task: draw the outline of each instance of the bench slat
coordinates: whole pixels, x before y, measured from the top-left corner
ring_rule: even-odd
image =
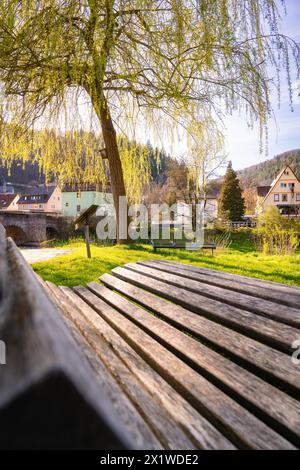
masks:
[[[202,281],[188,278],[184,275],[186,271],[177,269],[175,273],[168,272],[153,262],[145,262],[141,263],[130,263],[124,266],[147,275],[166,281],[171,284],[180,286],[193,292],[200,293],[214,299],[220,300],[236,307],[240,307],[257,314],[282,322],[282,319],[288,319],[289,324],[291,321],[296,327],[300,325],[300,310],[295,308],[282,305],[243,293],[235,292],[219,286],[206,283],[204,278]],[[282,325],[281,328],[287,329],[290,328]],[[138,268],[138,266],[143,266],[143,268]],[[184,277],[181,276],[183,272]]]
[[[140,409],[140,405],[136,408],[126,395],[119,384],[125,382],[125,390],[127,385],[134,387],[136,384],[133,377],[128,374],[122,374],[122,381],[118,383],[110,372],[102,359],[104,354],[113,369],[115,365],[119,371],[122,366],[121,361],[115,356],[113,352],[95,332],[83,315],[79,313],[78,306],[58,287],[51,283],[47,282],[46,286],[55,298],[61,310],[64,320],[81,348],[84,352],[112,402],[115,408],[119,418],[127,432],[132,438],[138,447],[144,449],[162,449],[163,447],[161,443],[142,417],[137,410]],[[150,396],[149,403],[149,411],[155,415]],[[143,399],[143,391],[140,386],[139,388],[141,400],[138,400],[138,406]],[[168,429],[166,426],[166,435],[168,435]],[[183,446],[186,444],[183,437]],[[76,295],[75,300],[80,300]],[[162,424],[166,424],[165,423],[162,417]]]
[[[289,295],[292,294],[291,301],[291,306],[297,307],[299,304],[300,291],[300,287],[294,285],[290,285],[262,279],[222,271],[215,270],[210,268],[177,262],[169,260],[156,260],[161,264],[165,265],[178,267],[185,270],[208,275],[209,276],[217,277],[223,279],[238,281],[251,286],[255,286],[264,287],[268,289],[274,290],[276,292],[280,292],[289,298]],[[293,303],[296,301],[296,305]]]
[[[151,276],[148,275],[151,268],[142,267],[137,265],[126,265],[126,268],[114,268],[112,271],[116,276],[134,283],[149,290],[154,293],[161,295],[179,304],[188,309],[221,323],[246,335],[254,338],[284,352],[290,353],[293,351],[291,346],[293,341],[299,336],[299,330],[290,326],[276,322],[268,318],[262,317],[246,310],[243,310],[214,299],[195,293],[183,288],[179,287],[180,283],[176,278],[176,285],[167,283],[160,280],[164,278],[163,273],[156,270],[151,270]]]
[[[300,379],[291,360],[290,356],[267,346],[197,314],[192,312],[161,297],[155,295],[134,285],[106,273],[99,278],[105,285],[123,294],[159,315],[184,331],[188,332],[197,338],[210,343],[223,353],[228,353],[239,360],[244,366],[273,382],[278,384],[282,387],[296,389],[296,394],[299,394],[300,386]],[[163,289],[158,292],[163,295]]]
[[[280,428],[282,433],[288,438],[293,439],[295,444],[300,445],[300,403],[286,394],[221,355],[170,325],[150,314],[140,307],[107,288],[93,282],[88,284],[88,288],[100,298],[119,311],[171,351],[206,377],[230,396],[240,402],[266,422],[274,421],[275,428]]]
[[[185,269],[178,265],[176,266],[162,263],[158,260],[149,260],[145,261],[138,261],[137,264],[139,264],[163,271],[168,273],[178,275],[185,278],[201,282],[226,289],[255,297],[282,304],[280,307],[276,307],[273,311],[273,317],[282,322],[300,327],[300,291],[298,295],[287,293],[283,293],[267,287],[258,286],[254,284],[250,285],[244,284],[242,279],[228,279],[197,272],[189,269]]]
[[[206,449],[233,449],[234,446],[224,437],[204,418],[194,409],[138,355],[110,325],[92,308],[73,292],[68,288],[61,288],[65,295],[71,302],[76,303],[79,317],[84,316],[92,326],[101,336],[126,365],[131,372],[131,374],[139,380],[142,385],[148,389],[150,393],[161,406],[167,411],[174,421],[180,425],[196,444],[199,448]],[[105,353],[102,357],[107,363],[109,367],[111,366],[109,356],[105,359]],[[99,353],[99,348],[95,342],[92,344]],[[89,338],[89,330],[84,329],[85,333]],[[136,392],[139,392],[141,385],[139,385]],[[105,304],[105,308],[110,307]]]
[[[191,441],[180,426],[175,421],[171,419],[167,412],[153,397],[149,392],[111,348],[108,342],[99,336],[96,329],[92,326],[89,320],[89,316],[95,313],[82,299],[68,288],[63,288],[62,294],[66,301],[66,307],[80,329],[94,348],[94,352],[98,355],[121,385],[138,410],[149,427],[153,430],[152,437],[153,441],[153,434],[159,438],[161,445],[154,447],[174,450],[179,448],[183,449],[196,449],[195,443]],[[70,311],[69,299],[74,306]],[[132,418],[128,415],[129,422],[132,423]]]
[[[163,347],[156,341],[113,308],[104,302],[86,288],[76,286],[75,292],[107,321],[111,324],[116,331],[140,354],[170,383],[195,407],[206,417],[207,417],[229,437],[242,446],[252,448],[289,448],[290,444],[283,438],[247,411],[181,360]]]

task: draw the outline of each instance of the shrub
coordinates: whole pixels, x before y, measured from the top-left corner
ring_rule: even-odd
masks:
[[[230,246],[232,242],[231,237],[231,233],[228,231],[224,231],[224,232],[217,235],[216,234],[215,240],[217,247],[217,248],[228,249]]]
[[[300,229],[299,222],[294,219],[288,218],[281,215],[276,207],[271,207],[268,211],[264,212],[258,219],[257,228],[253,230],[257,249],[269,255],[281,255],[290,254],[295,251],[299,244],[299,237]]]

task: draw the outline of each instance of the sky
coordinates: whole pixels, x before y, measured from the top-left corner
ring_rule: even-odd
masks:
[[[245,119],[237,114],[225,118],[225,132],[226,152],[235,169],[241,169],[261,162],[285,151],[297,148],[300,148],[300,103],[299,90],[300,80],[297,81],[295,66],[292,69],[294,105],[294,111],[291,113],[289,102],[287,84],[283,82],[282,89],[281,105],[279,110],[276,92],[272,98],[272,105],[274,112],[274,116],[269,123],[269,137],[268,156],[259,153],[259,141],[257,128],[249,129]],[[282,21],[281,32],[300,43],[300,0],[286,0],[287,15],[282,17]],[[283,70],[283,80],[285,77]]]

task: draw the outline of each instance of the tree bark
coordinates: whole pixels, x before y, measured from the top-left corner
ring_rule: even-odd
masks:
[[[123,244],[128,242],[128,212],[126,208],[126,213],[120,213],[120,197],[122,196],[126,198],[126,191],[124,182],[122,166],[118,146],[116,133],[110,113],[106,100],[102,98],[98,118],[99,116],[104,141],[109,164],[110,178],[114,204],[116,212],[117,243]],[[122,219],[123,223],[119,224]]]

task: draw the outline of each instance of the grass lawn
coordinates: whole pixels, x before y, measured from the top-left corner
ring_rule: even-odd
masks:
[[[191,252],[184,250],[160,250],[155,254],[151,246],[139,244],[116,246],[103,246],[91,245],[92,259],[87,259],[85,246],[84,242],[75,240],[60,246],[64,249],[73,249],[72,253],[34,264],[33,268],[41,277],[60,285],[74,286],[80,284],[84,285],[93,280],[97,280],[100,275],[106,272],[110,272],[114,267],[141,260],[152,259],[166,259],[244,275],[289,284],[300,285],[300,251],[290,256],[267,256],[255,251],[255,247],[246,234],[234,233],[232,237],[232,243],[229,249],[217,249],[213,257],[207,251],[199,252]]]

